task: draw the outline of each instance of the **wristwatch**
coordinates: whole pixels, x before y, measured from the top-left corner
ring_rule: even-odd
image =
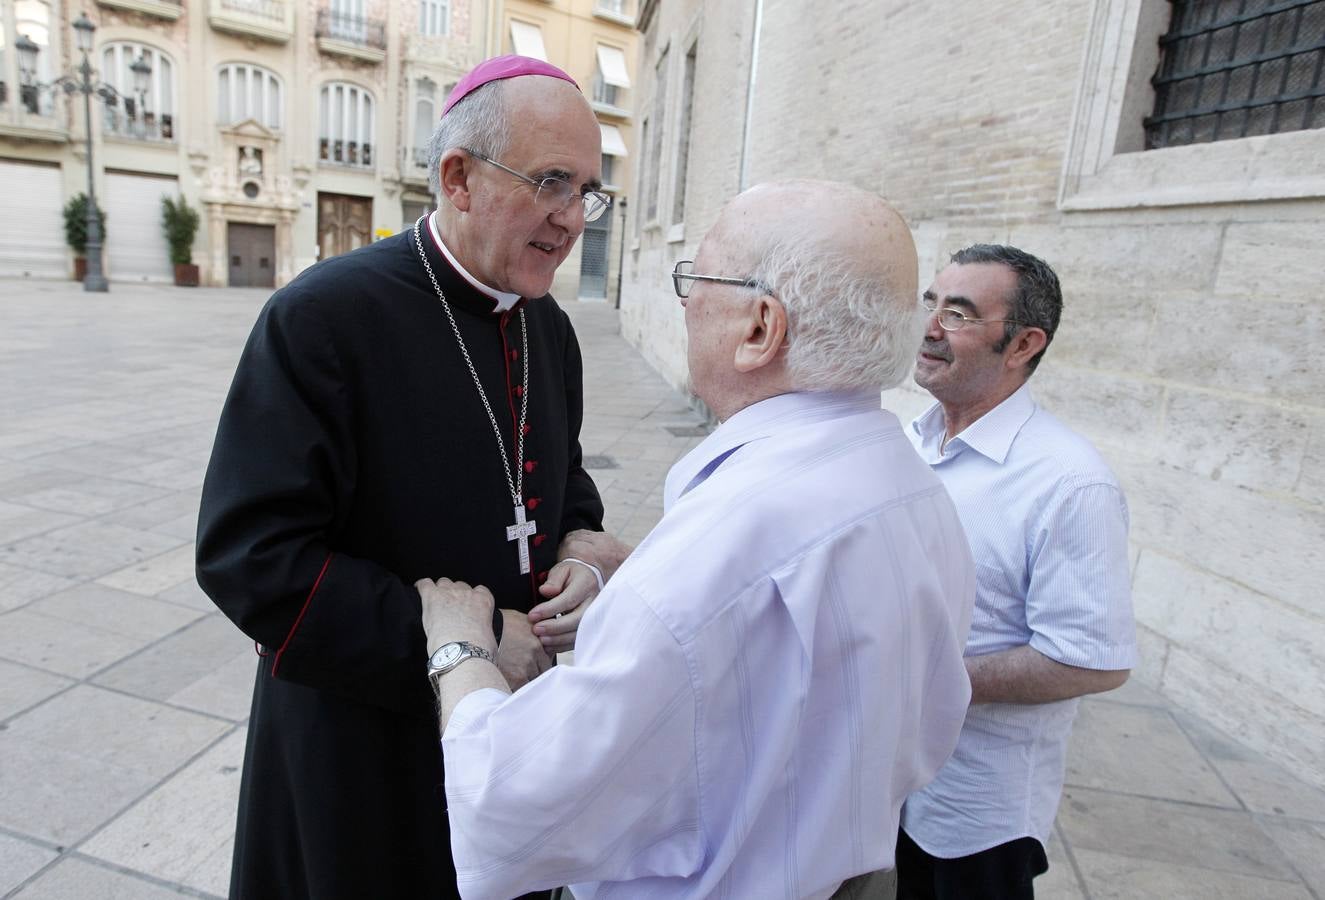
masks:
[[[432,653],[428,661],[428,674],[430,678],[446,674],[467,659],[475,657],[494,662],[492,654],[484,648],[467,641],[457,641],[444,644]]]

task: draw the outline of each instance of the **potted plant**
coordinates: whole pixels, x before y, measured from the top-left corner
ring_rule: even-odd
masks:
[[[86,193],[80,193],[69,199],[63,208],[64,226],[67,245],[75,252],[74,268],[75,280],[82,282],[86,276],[87,264],[86,256],[88,199]],[[104,247],[106,233],[106,213],[98,207],[97,216]]]
[[[183,195],[176,198],[162,196],[163,231],[169,245],[171,261],[174,265],[174,277],[176,286],[199,286],[199,267],[192,262],[192,247],[200,220],[198,212],[188,204]]]

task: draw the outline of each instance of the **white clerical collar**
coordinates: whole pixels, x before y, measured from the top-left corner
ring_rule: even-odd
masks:
[[[504,312],[512,308],[521,299],[519,294],[499,291],[482,283],[469,273],[454,256],[444,242],[439,232],[436,220],[436,210],[429,217],[429,229],[435,243],[450,265],[469,283],[476,289],[493,299],[495,303],[494,312]]]

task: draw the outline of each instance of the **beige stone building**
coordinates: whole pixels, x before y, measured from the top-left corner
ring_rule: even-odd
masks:
[[[602,162],[605,191],[614,197],[614,209],[587,227],[578,247],[558,271],[552,290],[554,297],[599,300],[616,297],[624,231],[627,185],[632,183],[634,84],[637,34],[633,27],[637,0],[494,0],[493,27],[488,42],[488,56],[512,53],[544,59],[570,73],[590,99],[602,132],[603,153]]]
[[[0,187],[8,210],[0,226],[0,276],[70,277],[74,259],[64,240],[61,208],[67,199],[87,189],[86,127],[81,95],[67,95],[50,84],[82,63],[70,24],[85,11],[97,27],[89,60],[99,79],[119,92],[114,105],[92,100],[93,177],[98,202],[108,215],[104,265],[113,285],[173,278],[161,225],[161,196],[181,195],[202,214],[202,224],[193,249],[205,285],[280,286],[315,261],[398,231],[432,206],[424,148],[449,90],[466,70],[500,47],[497,2],[484,0],[98,0],[83,7],[65,0],[0,0]],[[591,90],[596,45],[633,53],[632,17],[619,3],[597,0],[602,10],[578,4],[550,43]],[[629,158],[620,131],[605,129],[612,161]],[[628,122],[628,109],[603,103],[604,122]],[[576,297],[581,290],[578,259],[561,296]],[[605,247],[599,276],[587,293],[606,297]],[[18,46],[36,44],[35,64],[27,64]],[[135,82],[133,65],[151,69],[142,85]],[[558,4],[533,4],[550,16]]]
[[[795,175],[849,180],[892,198],[913,225],[925,281],[959,248],[975,241],[1011,242],[1048,259],[1061,274],[1067,300],[1061,330],[1032,385],[1039,400],[1098,444],[1123,480],[1131,508],[1134,592],[1144,651],[1137,678],[1318,783],[1325,784],[1325,598],[1317,582],[1325,568],[1325,373],[1313,350],[1325,337],[1325,314],[1314,299],[1325,268],[1325,97],[1321,97],[1325,4],[1146,0],[1065,0],[1059,3],[901,2],[816,4],[797,0],[651,0],[642,4],[637,126],[641,160],[629,216],[621,329],[675,385],[685,384],[684,323],[667,275],[675,260],[691,257],[722,203],[746,185]],[[913,387],[885,395],[885,404],[908,417],[926,406],[927,397]]]

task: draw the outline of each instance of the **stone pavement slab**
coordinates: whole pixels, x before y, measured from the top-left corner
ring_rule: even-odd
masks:
[[[1312,896],[1302,884],[1291,881],[1252,877],[1190,866],[1170,864],[1080,849],[1075,855],[1083,876],[1091,885],[1091,900],[1132,900],[1139,897],[1163,898],[1167,900],[1292,900],[1311,900]]]
[[[0,549],[0,561],[26,568],[74,577],[96,577],[179,546],[181,539],[93,520],[88,520],[17,541]]]
[[[227,889],[242,748],[256,662],[251,643],[214,608],[192,579],[193,540],[201,479],[236,358],[267,292],[116,285],[111,294],[90,297],[72,283],[0,282],[0,606],[0,898],[221,898]],[[1102,900],[1106,898],[1325,898],[1325,797],[1136,680],[1107,695],[1084,699],[1070,748],[1066,795],[1048,851],[1051,869],[1036,885],[1041,900]],[[703,439],[709,426],[619,335],[616,314],[605,305],[567,303],[585,358],[584,460],[605,498],[607,527],[628,542],[639,542],[661,515],[662,481],[671,464]]]
[[[91,861],[74,856],[62,860],[40,878],[12,896],[18,900],[134,900],[176,900],[182,892],[175,886],[155,883],[137,875],[98,865]]]
[[[0,894],[6,895],[30,876],[58,857],[58,852],[51,848],[37,845],[0,833]]]
[[[1188,739],[1186,734],[1165,710],[1120,704],[1088,703],[1082,705],[1073,727],[1077,752],[1069,762],[1066,778],[1069,783],[1079,786],[1118,791],[1150,797],[1234,808],[1238,807],[1237,799]]]
[[[7,719],[76,683],[72,679],[0,659],[0,721]]]
[[[228,889],[236,800],[244,752],[246,729],[237,728],[82,846],[83,853],[132,870],[222,896]]]
[[[253,644],[220,613],[214,611],[153,645],[148,651],[135,654],[97,674],[94,679],[96,684],[162,703],[200,680],[209,678],[239,654],[246,653],[254,660],[248,675],[250,691],[256,666]]]

